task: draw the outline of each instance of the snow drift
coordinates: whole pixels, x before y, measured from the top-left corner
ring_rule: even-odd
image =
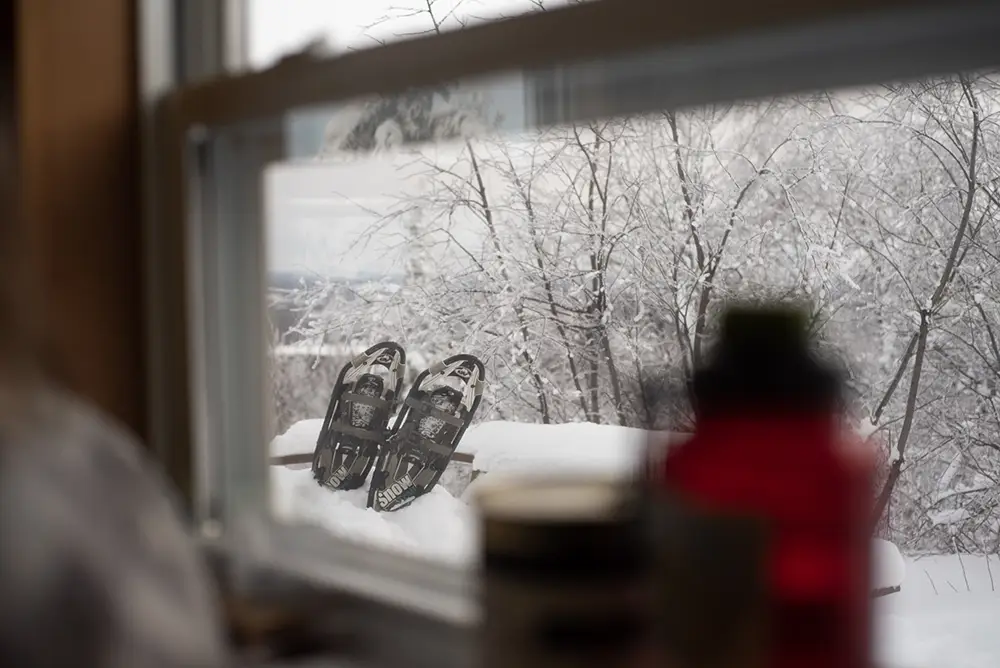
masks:
[[[474,456],[473,468],[483,474],[458,498],[441,485],[399,512],[379,513],[366,508],[367,489],[335,493],[317,486],[307,465],[272,467],[272,500],[275,513],[282,519],[319,525],[338,536],[379,547],[464,565],[476,559],[476,514],[468,502],[472,491],[483,479],[509,475],[558,473],[629,475],[639,464],[648,433],[640,429],[585,423],[551,425],[490,421],[470,427],[457,451]],[[299,421],[270,443],[271,457],[312,453],[322,424],[321,419]],[[879,540],[874,541],[875,589],[900,587],[906,571],[903,559],[894,544]]]

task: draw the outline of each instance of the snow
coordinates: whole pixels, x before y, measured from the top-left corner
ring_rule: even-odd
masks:
[[[317,343],[308,341],[279,345],[272,348],[272,354],[278,357],[304,355],[308,356],[321,357],[350,358],[364,351],[366,346],[359,344],[354,346],[334,345],[323,343]]]
[[[1000,656],[1000,635],[994,628],[1000,616],[1000,556],[944,555],[906,558],[891,542],[876,540],[873,546],[875,588],[901,587],[901,591],[875,600],[876,653],[881,665],[893,668],[995,668]],[[274,513],[282,520],[320,525],[335,535],[377,548],[403,552],[466,567],[475,560],[478,538],[475,508],[440,485],[405,509],[391,513],[377,513],[366,508],[367,489],[334,493],[316,486],[309,471],[273,465],[271,482]],[[469,429],[460,450],[475,455],[475,469],[489,472],[489,478],[533,471],[624,473],[629,472],[646,437],[641,430],[585,424],[537,425],[488,421]],[[271,455],[311,453],[323,420],[302,420],[271,442]],[[482,475],[462,496],[466,496],[486,476]]]
[[[943,510],[927,514],[933,525],[950,525],[959,524],[965,521],[971,517],[970,512],[963,508]]]
[[[276,516],[284,520],[318,525],[338,536],[378,547],[459,564],[468,563],[475,556],[475,523],[472,507],[454,496],[440,485],[408,507],[392,513],[379,513],[367,508],[367,487],[357,490],[334,493],[317,486],[309,467],[271,466],[272,508]],[[312,453],[322,425],[323,419],[308,419],[294,424],[283,434],[272,440],[270,447],[271,457]]]
[[[588,473],[625,474],[632,470],[639,461],[645,445],[648,432],[640,429],[588,423],[571,423],[545,426],[541,429],[537,424],[497,421],[477,424],[468,430],[457,451],[474,455],[475,469],[482,472],[499,473],[547,473],[554,470],[560,473],[584,474]]]
[[[996,631],[1000,613],[1000,557],[971,556],[937,555],[919,558],[906,558],[906,581],[900,592],[876,600],[875,609],[876,654],[882,665],[894,668],[994,668],[1000,664],[1000,634]]]
[[[898,588],[902,586],[906,573],[906,563],[897,546],[891,542],[880,539],[875,539],[873,547],[874,568],[873,577],[873,589]]]
[[[856,428],[857,435],[866,440],[880,429],[878,425],[877,425],[868,417],[860,422],[860,423]]]
[[[386,549],[461,565],[469,563],[475,557],[476,535],[473,509],[439,486],[406,508],[390,513],[380,513],[367,508],[367,486],[357,490],[333,493],[316,484],[309,469],[300,470],[277,466],[271,467],[272,509],[278,518],[288,521],[306,523],[323,527],[339,537]]]
[[[299,454],[312,454],[324,420],[320,419],[310,419],[300,421],[294,424],[284,433],[274,438],[270,445],[270,457],[280,457]]]
[[[335,493],[320,488],[314,481],[308,466],[271,466],[272,501],[275,514],[281,519],[320,525],[336,535],[386,549],[397,550],[458,564],[469,563],[475,557],[476,529],[474,510],[467,501],[474,484],[459,499],[441,484],[408,507],[394,513],[378,513],[366,507],[367,489]],[[633,471],[645,444],[646,434],[643,430],[586,423],[543,426],[497,421],[470,426],[458,450],[474,456],[474,469],[489,475],[492,480],[505,475],[553,472],[628,474]],[[271,457],[312,453],[322,424],[322,418],[299,421],[273,440],[270,446]],[[481,483],[487,476],[482,474],[476,482]]]

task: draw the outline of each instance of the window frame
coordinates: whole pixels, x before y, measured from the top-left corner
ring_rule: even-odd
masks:
[[[267,513],[268,459],[265,452],[264,277],[260,260],[264,237],[256,177],[264,166],[283,157],[281,117],[304,108],[461,80],[523,72],[535,127],[664,108],[678,108],[820,88],[836,88],[1000,65],[1000,7],[985,1],[832,0],[754,4],[731,0],[670,6],[670,20],[650,20],[665,11],[659,0],[599,0],[323,59],[290,56],[267,70],[241,73],[237,50],[227,50],[225,35],[236,34],[224,13],[186,19],[188,34],[209,35],[205,67],[179,66],[172,81],[157,91],[148,169],[155,174],[147,194],[152,271],[150,304],[153,421],[150,431],[170,474],[188,499],[197,528],[208,544],[239,557],[244,564],[275,564],[351,593],[463,626],[476,622],[475,573],[360,546],[318,530],[276,524]],[[252,151],[220,148],[212,139],[217,129],[249,125],[276,141]],[[244,217],[198,215],[239,193]],[[261,457],[224,458],[233,441],[259,443]],[[224,179],[213,178],[225,162],[238,167]]]

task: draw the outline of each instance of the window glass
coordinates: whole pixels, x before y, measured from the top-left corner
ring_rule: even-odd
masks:
[[[251,66],[255,68],[267,67],[282,57],[300,50],[306,45],[318,40],[334,52],[369,47],[395,40],[428,34],[437,30],[451,30],[480,22],[510,17],[530,11],[538,11],[585,0],[432,0],[428,2],[411,0],[297,0],[290,2],[283,0],[245,0],[248,53]]]
[[[628,472],[635,463],[645,429],[688,430],[689,408],[677,390],[713,338],[718,305],[732,296],[807,300],[815,305],[812,324],[826,351],[848,371],[852,427],[878,449],[881,459],[879,489],[892,488],[877,534],[878,583],[903,590],[879,600],[879,654],[901,665],[991,666],[999,650],[991,620],[999,613],[997,548],[1000,543],[1000,398],[1000,299],[997,214],[1000,177],[999,87],[992,74],[970,73],[926,80],[532,129],[523,79],[504,78],[301,112],[286,123],[287,160],[270,166],[265,177],[275,430],[271,448],[274,511],[285,520],[319,525],[353,541],[463,565],[476,556],[469,491],[491,475],[552,470]],[[372,495],[374,454],[367,430],[383,428],[408,424],[424,462],[448,462],[434,488],[400,510],[376,512],[405,497],[408,480]],[[349,371],[345,391],[356,400],[340,418],[349,459],[324,461],[327,489],[314,481],[313,454],[339,373],[367,350],[366,367]],[[398,382],[400,400],[415,386],[427,388],[416,404],[387,416],[383,402]],[[450,376],[419,385],[442,369],[433,365],[451,358]],[[446,455],[461,432],[455,456]]]

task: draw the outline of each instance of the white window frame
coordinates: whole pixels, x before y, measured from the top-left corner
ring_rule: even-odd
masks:
[[[143,14],[145,96],[157,111],[149,129],[147,214],[149,221],[152,441],[182,486],[191,494],[193,518],[208,543],[321,580],[363,599],[405,608],[461,628],[476,622],[474,573],[359,546],[316,530],[277,524],[269,519],[265,421],[263,225],[258,180],[260,167],[281,158],[281,117],[306,107],[506,72],[524,72],[534,126],[825,88],[836,88],[1000,65],[1000,7],[986,1],[818,0],[806,3],[689,3],[671,7],[667,18],[660,0],[601,0],[325,59],[290,58],[268,70],[242,73],[241,45],[226,41],[243,32],[235,28],[237,0],[195,1],[200,13],[187,15],[186,28],[204,48],[198,57],[170,73],[155,68],[157,48],[178,63],[184,40],[153,40],[163,29],[152,9]],[[214,141],[217,129],[250,126],[278,140],[251,153]],[[222,201],[241,208],[242,219],[212,214]],[[225,457],[226,452],[240,451],[239,443],[257,443],[259,456]],[[576,35],[574,40],[550,39],[553,34]],[[536,45],[529,49],[510,48],[512,43]]]

